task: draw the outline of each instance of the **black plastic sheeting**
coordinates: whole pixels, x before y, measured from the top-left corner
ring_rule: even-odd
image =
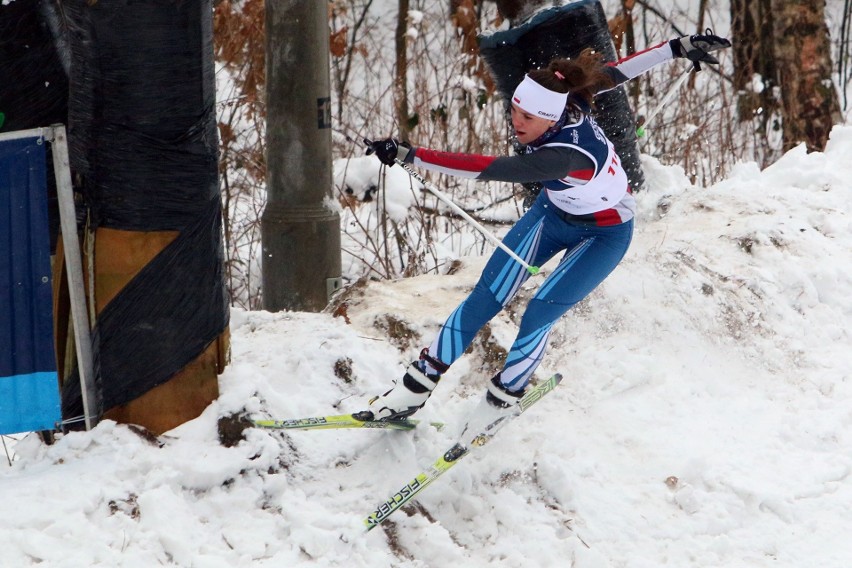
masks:
[[[185,227],[178,238],[141,271],[100,314],[93,335],[94,354],[99,396],[99,412],[132,401],[156,386],[164,383],[193,360],[223,332],[228,323],[228,305],[222,284],[221,248],[210,229],[220,224],[221,219],[218,208],[210,207],[205,215],[196,219],[192,226]],[[74,376],[65,382],[62,394],[63,415],[66,419],[82,415],[83,409],[78,375],[75,370]]]
[[[60,54],[60,44],[54,41],[54,32],[58,21],[54,4],[47,0],[17,0],[8,4],[0,4],[0,110],[5,116],[4,124],[0,128],[0,132],[23,130],[66,122],[68,93],[67,58],[63,64]]]
[[[507,102],[527,71],[547,66],[556,57],[576,57],[584,48],[592,48],[603,54],[605,61],[614,61],[616,57],[603,8],[597,0],[585,0],[539,12],[524,23],[510,29],[478,37],[480,52],[495,78],[498,90]],[[632,188],[635,192],[644,186],[644,178],[636,139],[636,121],[623,88],[618,88],[597,97],[595,119],[613,143],[621,159]]]
[[[219,186],[211,0],[169,0],[89,2],[85,0],[64,1],[64,30],[71,54],[69,105],[69,137],[72,172],[90,210],[92,226],[133,231],[179,231],[179,236],[145,267],[101,312],[92,335],[99,413],[132,400],[168,380],[195,358],[227,328],[229,311],[224,282]],[[64,383],[62,407],[65,419],[79,417],[83,411],[77,372]]]
[[[60,23],[55,0],[17,0],[8,4],[0,5],[0,111],[5,118],[0,125],[0,132],[24,130],[66,123],[68,106],[68,76],[69,54],[64,44],[54,41]],[[52,160],[47,160],[47,167],[49,228],[51,253],[55,252],[59,226],[58,206]]]

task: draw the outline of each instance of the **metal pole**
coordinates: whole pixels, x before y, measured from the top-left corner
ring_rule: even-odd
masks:
[[[270,311],[284,310],[319,311],[325,308],[332,293],[340,287],[341,257],[339,215],[329,204],[332,197],[331,124],[327,6],[324,2],[297,0],[266,0],[267,204],[261,220],[262,238],[263,308]]]
[[[35,129],[21,130],[4,133],[0,133],[0,142],[28,138],[44,138],[50,140],[52,136],[52,134],[49,129],[43,128],[33,128]]]
[[[52,126],[52,153],[57,186],[58,200],[65,261],[68,274],[68,286],[74,332],[85,424],[86,429],[90,431],[97,419],[92,413],[96,408],[93,379],[94,379],[90,326],[87,315],[81,256],[76,220],[76,211],[74,205],[66,131],[63,125]]]

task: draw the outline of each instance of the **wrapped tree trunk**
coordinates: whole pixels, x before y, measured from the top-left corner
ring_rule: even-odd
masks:
[[[217,376],[227,360],[229,308],[224,284],[220,202],[218,188],[215,82],[212,41],[212,1],[141,3],[128,0],[93,2],[75,0],[63,3],[71,53],[68,114],[71,167],[85,200],[94,237],[91,287],[97,316],[92,335],[99,413],[118,422],[140,424],[157,435],[196,417],[218,396]],[[82,414],[79,383],[73,370],[63,383],[62,404],[64,418],[71,419]]]

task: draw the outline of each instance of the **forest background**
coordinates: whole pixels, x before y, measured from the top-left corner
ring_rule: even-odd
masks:
[[[505,104],[477,50],[477,36],[517,25],[536,11],[571,2],[457,0],[329,0],[328,7],[335,206],[341,214],[345,284],[364,278],[394,278],[452,270],[454,257],[486,252],[490,245],[410,179],[405,181],[407,198],[394,197],[384,171],[372,160],[375,171],[364,175],[363,148],[351,141],[366,136],[396,136],[421,147],[504,156],[512,152]],[[734,48],[720,53],[721,64],[679,81],[690,67],[685,61],[659,67],[625,86],[639,125],[665,102],[638,140],[641,153],[668,165],[679,165],[692,183],[704,187],[724,179],[738,162],[755,162],[764,169],[792,147],[804,143],[810,151],[824,149],[831,126],[845,121],[848,114],[847,86],[850,79],[850,0],[805,1],[795,0],[601,0],[619,58],[678,36],[708,29],[733,40]],[[217,67],[221,189],[225,219],[227,282],[233,305],[248,309],[261,308],[260,218],[266,201],[264,0],[222,0],[216,4],[214,22]],[[481,222],[499,233],[523,212],[523,187],[502,183],[479,183],[433,174],[428,178]]]

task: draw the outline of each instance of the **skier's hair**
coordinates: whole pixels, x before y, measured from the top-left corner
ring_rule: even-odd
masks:
[[[575,58],[562,58],[552,60],[546,68],[534,70],[528,73],[529,77],[542,86],[552,91],[562,93],[568,93],[586,102],[590,107],[594,109],[594,98],[597,93],[614,87],[615,83],[604,69],[601,55],[588,47]]]

